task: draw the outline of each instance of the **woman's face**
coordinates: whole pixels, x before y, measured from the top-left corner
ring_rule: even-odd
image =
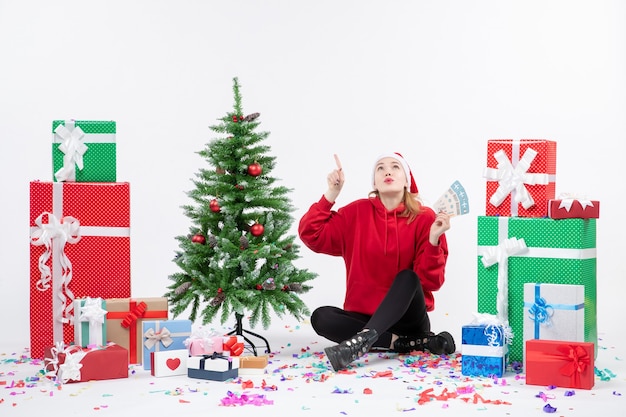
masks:
[[[390,157],[386,157],[377,162],[374,168],[374,188],[380,193],[387,193],[404,192],[404,189],[408,187],[408,181],[402,165],[398,160]]]

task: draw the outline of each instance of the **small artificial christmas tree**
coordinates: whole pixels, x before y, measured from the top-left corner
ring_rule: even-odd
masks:
[[[268,328],[271,321],[271,309],[279,316],[289,313],[299,319],[310,313],[299,295],[312,288],[305,283],[317,276],[313,272],[296,268],[291,262],[299,258],[295,236],[288,235],[293,219],[290,213],[294,210],[287,195],[292,190],[275,184],[276,180],[270,175],[275,165],[275,158],[269,155],[270,147],[262,143],[270,133],[254,131],[259,125],[259,113],[243,114],[238,79],[233,79],[234,109],[221,119],[221,123],[209,128],[221,136],[212,140],[199,154],[209,163],[212,169],[200,169],[193,181],[196,187],[187,194],[196,204],[183,206],[184,213],[193,223],[188,236],[178,236],[179,248],[174,261],[182,270],[168,277],[173,281],[166,294],[172,306],[172,313],[177,317],[190,307],[190,321],[200,317],[204,325],[212,322],[221,309],[220,321],[223,325],[234,313],[237,323],[237,334],[241,334],[241,318],[249,312],[250,326],[255,327],[260,320],[264,328]]]

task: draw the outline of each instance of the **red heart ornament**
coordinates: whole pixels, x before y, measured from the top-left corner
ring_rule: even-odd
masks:
[[[173,371],[177,369],[180,365],[181,364],[181,360],[178,358],[171,358],[166,360],[166,365],[169,369]]]

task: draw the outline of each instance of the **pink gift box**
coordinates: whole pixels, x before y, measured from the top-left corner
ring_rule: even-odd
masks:
[[[214,353],[223,353],[223,336],[214,336],[210,337],[191,337],[184,342],[188,349],[191,356],[195,356],[210,355]]]
[[[486,216],[525,217],[547,217],[547,202],[555,197],[556,161],[556,142],[543,139],[523,139],[519,140],[505,139],[490,139],[487,145],[487,167],[483,175],[487,179],[486,190]]]

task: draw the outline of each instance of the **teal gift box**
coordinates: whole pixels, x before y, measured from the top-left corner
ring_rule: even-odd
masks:
[[[116,121],[70,120],[55,120],[52,124],[53,139],[52,144],[53,175],[54,181],[62,182],[66,181],[85,182],[116,182]]]
[[[594,343],[597,350],[596,245],[596,219],[563,219],[478,216],[478,251],[477,268],[478,312],[483,313],[505,315],[513,332],[513,338],[509,353],[509,361],[524,361],[524,351],[523,328],[525,315],[524,302],[524,283],[583,285],[585,294],[584,305],[584,341]]]
[[[192,329],[192,321],[183,319],[184,320],[168,320],[142,321],[143,347],[143,366],[145,370],[151,370],[151,352],[169,351],[186,349],[185,340],[190,337]]]
[[[506,369],[508,350],[508,345],[506,342],[504,326],[489,324],[470,324],[462,327],[462,374],[467,376],[502,377]]]
[[[106,345],[106,315],[107,311],[105,309],[106,303],[104,299],[100,298],[88,298],[74,299],[74,343],[79,346],[83,347],[94,346],[101,346]]]

